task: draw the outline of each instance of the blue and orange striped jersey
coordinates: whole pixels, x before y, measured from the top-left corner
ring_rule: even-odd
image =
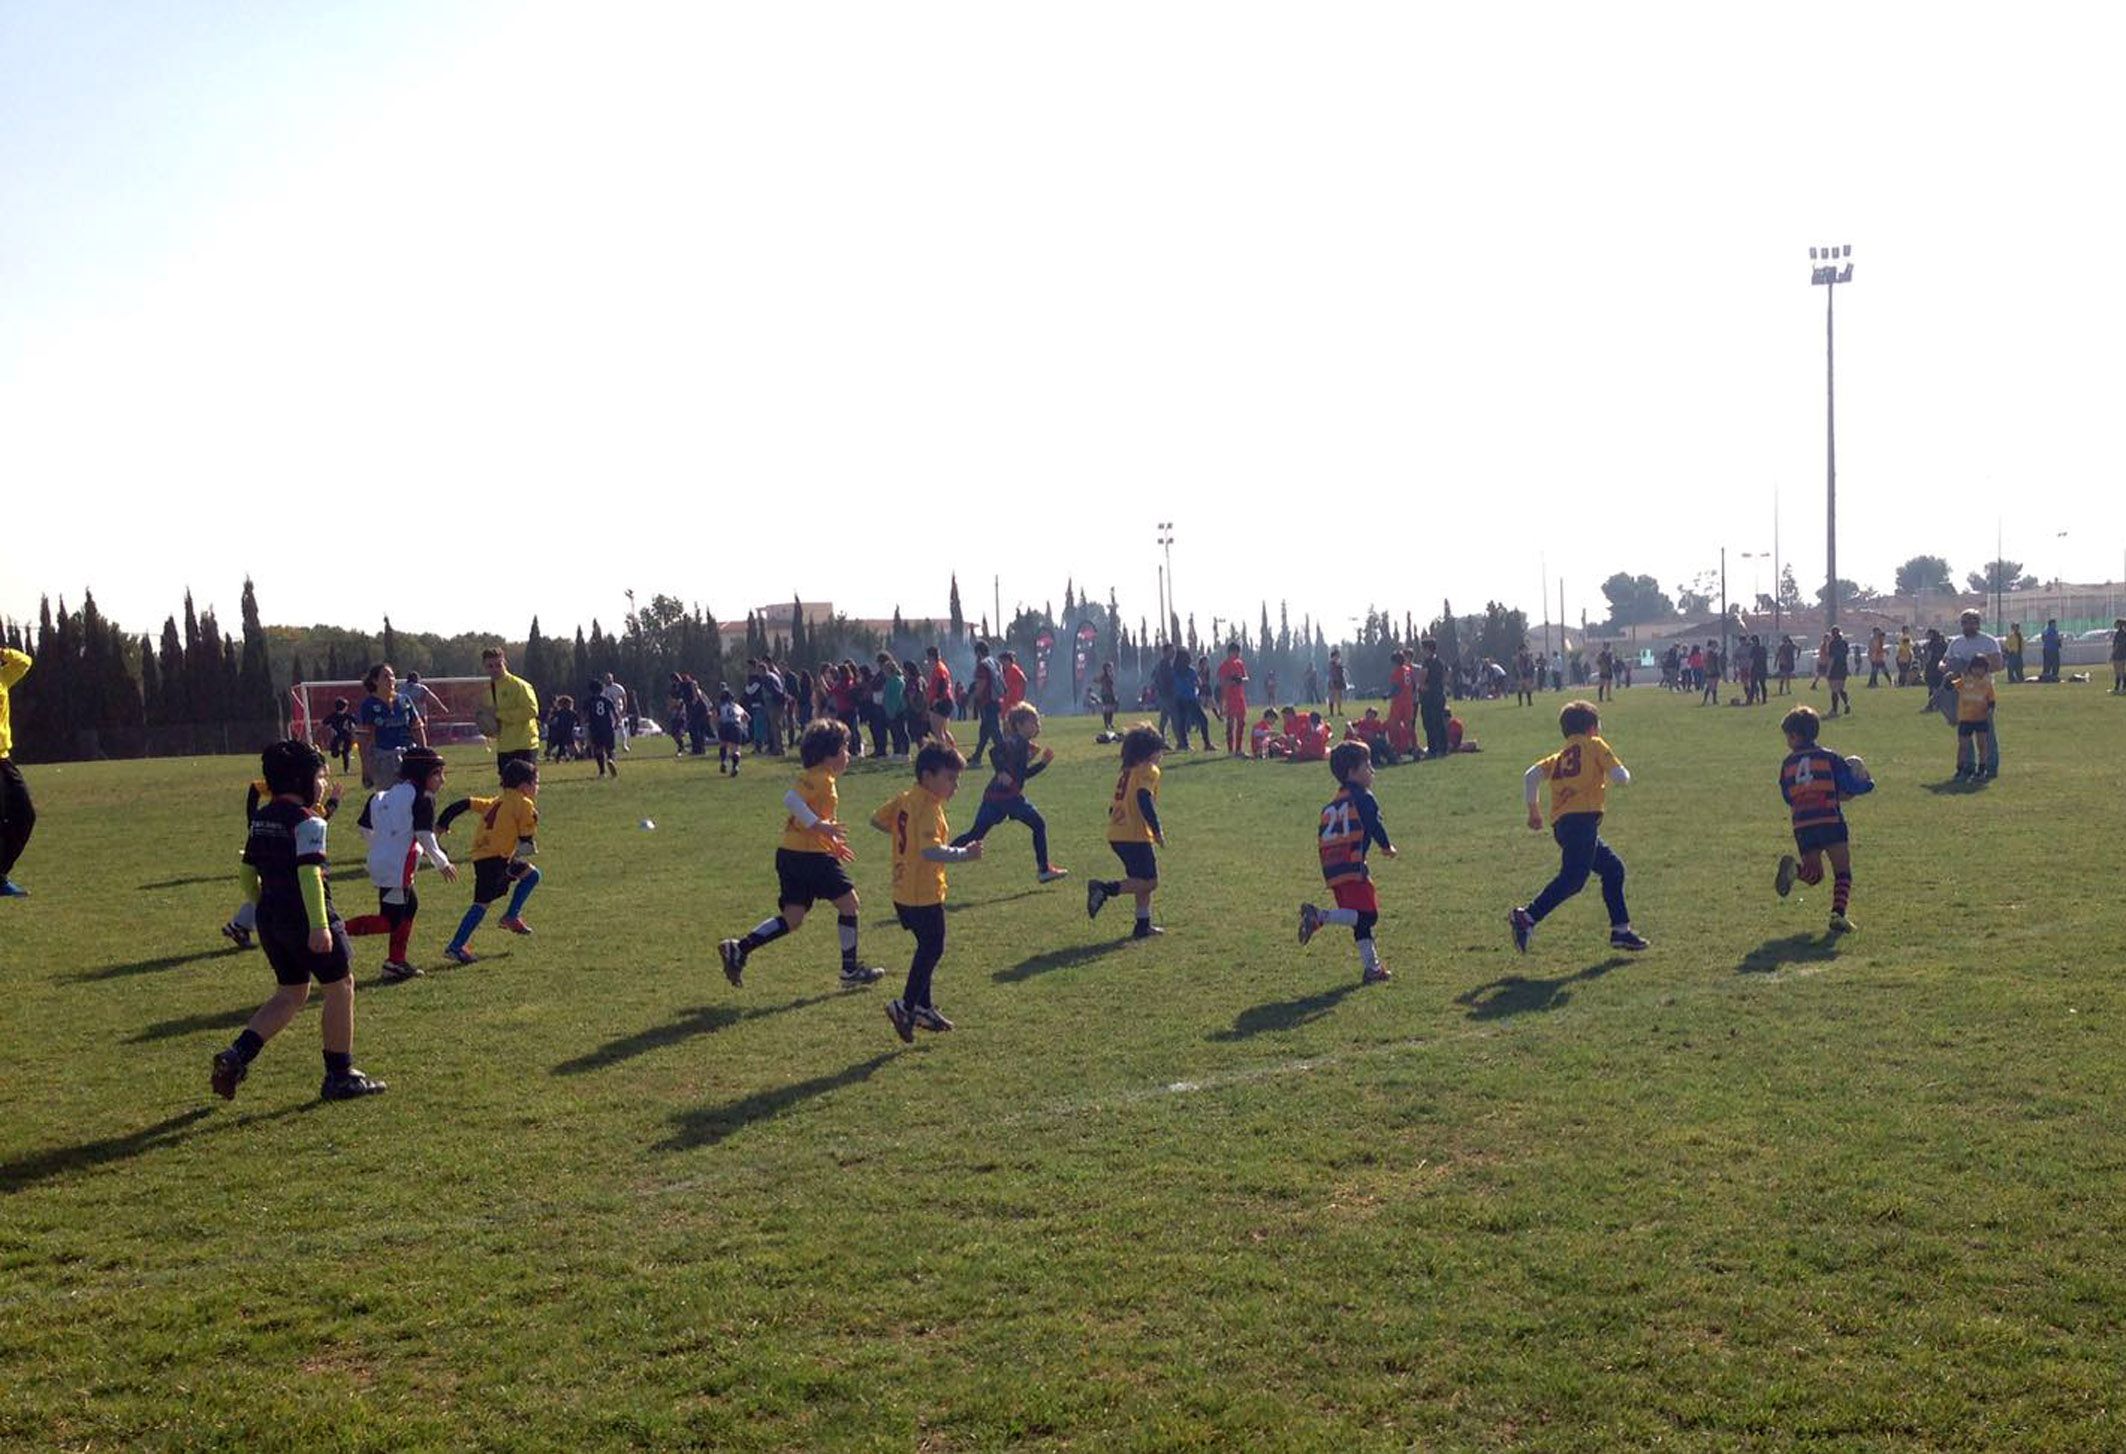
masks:
[[[1319,834],[1319,849],[1324,880],[1332,886],[1343,881],[1364,881],[1370,877],[1366,856],[1372,842],[1386,848],[1392,847],[1380,816],[1376,797],[1368,790],[1344,785],[1322,810]]]
[[[1780,782],[1782,794],[1792,811],[1792,825],[1796,830],[1842,823],[1841,798],[1860,795],[1873,789],[1873,782],[1863,783],[1840,757],[1819,745],[1790,753],[1781,767]]]

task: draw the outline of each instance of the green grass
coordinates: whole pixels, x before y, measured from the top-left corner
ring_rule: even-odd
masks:
[[[857,830],[866,956],[894,970],[877,990],[840,992],[831,918],[759,953],[738,991],[716,969],[713,943],[768,913],[785,766],[761,760],[735,784],[645,743],[616,785],[550,769],[533,940],[485,929],[473,969],[439,960],[468,892],[424,876],[418,982],[377,984],[380,941],[359,941],[358,1061],[393,1087],[377,1101],[321,1106],[315,1006],[267,1050],[232,1106],[208,1096],[206,1064],[271,988],[261,956],[222,951],[248,763],[238,758],[31,768],[43,822],[20,875],[36,897],[0,906],[0,1444],[32,1448],[553,1449],[1914,1448],[2087,1450],[2125,1445],[2118,1376],[2126,1228],[2117,833],[2120,702],[2077,687],[2005,691],[2006,778],[1978,792],[1945,792],[1953,737],[1910,693],[1867,692],[1826,742],[1867,756],[1882,787],[1854,808],[1857,937],[1826,941],[1827,892],[1770,893],[1785,833],[1774,713],[1700,707],[1641,688],[1610,710],[1606,733],[1636,773],[1608,820],[1651,953],[1612,957],[1592,887],[1514,955],[1503,918],[1555,869],[1555,848],[1520,822],[1519,773],[1555,739],[1555,698],[1469,710],[1483,754],[1384,772],[1378,790],[1403,857],[1376,864],[1391,985],[1363,990],[1343,931],[1296,947],[1293,906],[1321,891],[1311,836],[1326,769],[1169,758],[1161,942],[1128,945],[1126,903],[1087,923],[1082,876],[1111,871],[1101,829],[1115,761],[1078,719],[1051,724],[1060,762],[1033,786],[1072,881],[1036,889],[1024,829],[997,829],[987,861],[958,869],[937,998],[961,1029],[902,1048],[880,1011],[907,958],[887,902],[884,839]],[[861,765],[843,781],[844,819],[859,824],[906,773]],[[335,835],[340,908],[367,907],[354,834]],[[485,759],[455,755],[451,793],[489,782]]]

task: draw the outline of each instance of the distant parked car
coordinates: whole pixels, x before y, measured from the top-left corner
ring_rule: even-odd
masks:
[[[2104,643],[2108,645],[2112,638],[2114,631],[2110,628],[2098,628],[2081,633],[2073,639],[2077,642],[2086,643]]]

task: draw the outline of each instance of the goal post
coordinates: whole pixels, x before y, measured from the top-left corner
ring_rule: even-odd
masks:
[[[476,708],[488,700],[490,681],[486,676],[424,678],[415,686],[401,680],[399,690],[401,697],[411,696],[426,726],[429,746],[476,743],[483,740],[475,718]],[[311,742],[322,750],[329,746],[329,733],[324,724],[342,697],[353,712],[368,693],[361,681],[317,681],[298,684],[291,688],[290,734]]]

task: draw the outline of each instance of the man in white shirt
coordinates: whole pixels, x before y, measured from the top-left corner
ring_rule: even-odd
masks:
[[[626,710],[627,702],[627,693],[625,688],[616,682],[613,673],[607,672],[604,676],[604,683],[601,694],[612,704],[614,718],[618,725],[618,738],[621,751],[626,752],[631,750],[628,745],[631,734],[631,723]]]

